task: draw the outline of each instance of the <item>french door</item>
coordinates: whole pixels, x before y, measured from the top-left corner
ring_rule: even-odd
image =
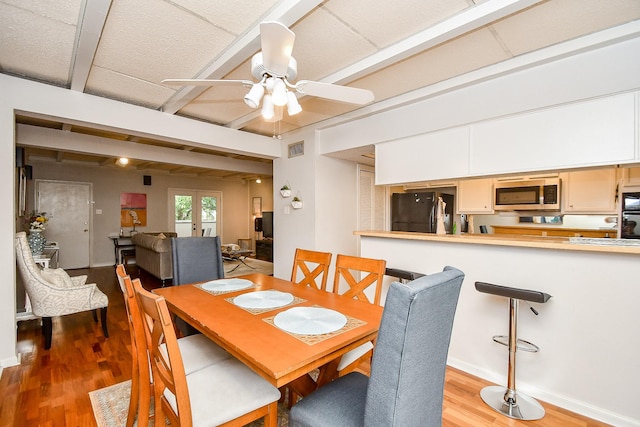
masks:
[[[178,235],[178,237],[199,236],[216,236],[221,234],[222,226],[222,193],[218,191],[210,191],[175,189],[169,189],[169,224],[173,224],[173,229]]]

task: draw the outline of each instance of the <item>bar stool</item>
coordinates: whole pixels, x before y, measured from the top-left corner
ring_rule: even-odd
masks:
[[[494,336],[493,341],[509,347],[508,380],[507,387],[499,386],[489,386],[482,389],[480,393],[484,402],[497,411],[511,418],[523,420],[534,420],[541,419],[545,414],[544,408],[533,398],[525,394],[516,391],[515,377],[516,373],[516,350],[535,352],[540,351],[537,346],[527,341],[517,338],[517,321],[519,300],[541,303],[547,303],[551,295],[542,292],[510,287],[481,282],[475,282],[476,291],[509,298],[510,303],[509,336]],[[530,307],[534,314],[538,315],[537,311],[532,307]]]
[[[394,277],[398,278],[401,283],[407,283],[414,280],[419,278],[425,276],[424,274],[411,271],[393,268],[386,268],[385,275]]]

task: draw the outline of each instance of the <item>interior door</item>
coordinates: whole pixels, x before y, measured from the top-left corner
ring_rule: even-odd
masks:
[[[44,234],[48,242],[57,242],[59,246],[59,267],[66,269],[86,268],[90,267],[91,234],[92,183],[39,180],[35,181],[36,211],[47,212],[49,219]]]
[[[222,225],[222,193],[217,191],[184,190],[178,189],[170,189],[168,199],[170,204],[169,209],[171,218],[169,222],[173,225],[173,229],[178,235],[178,237],[195,236],[214,236],[221,235]]]

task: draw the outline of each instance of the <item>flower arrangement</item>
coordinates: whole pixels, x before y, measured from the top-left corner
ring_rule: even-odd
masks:
[[[33,211],[29,217],[25,217],[25,219],[30,231],[35,230],[42,231],[46,228],[46,224],[49,220],[46,212],[37,212]]]
[[[131,216],[133,224],[133,228],[132,231],[136,232],[136,225],[140,225],[141,223],[141,222],[138,217],[137,212],[131,210],[128,212],[129,216]]]

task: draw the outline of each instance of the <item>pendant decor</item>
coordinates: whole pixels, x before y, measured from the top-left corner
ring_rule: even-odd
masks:
[[[29,234],[27,238],[29,246],[33,255],[37,256],[42,255],[45,247],[46,239],[42,234],[42,230],[30,230]]]

